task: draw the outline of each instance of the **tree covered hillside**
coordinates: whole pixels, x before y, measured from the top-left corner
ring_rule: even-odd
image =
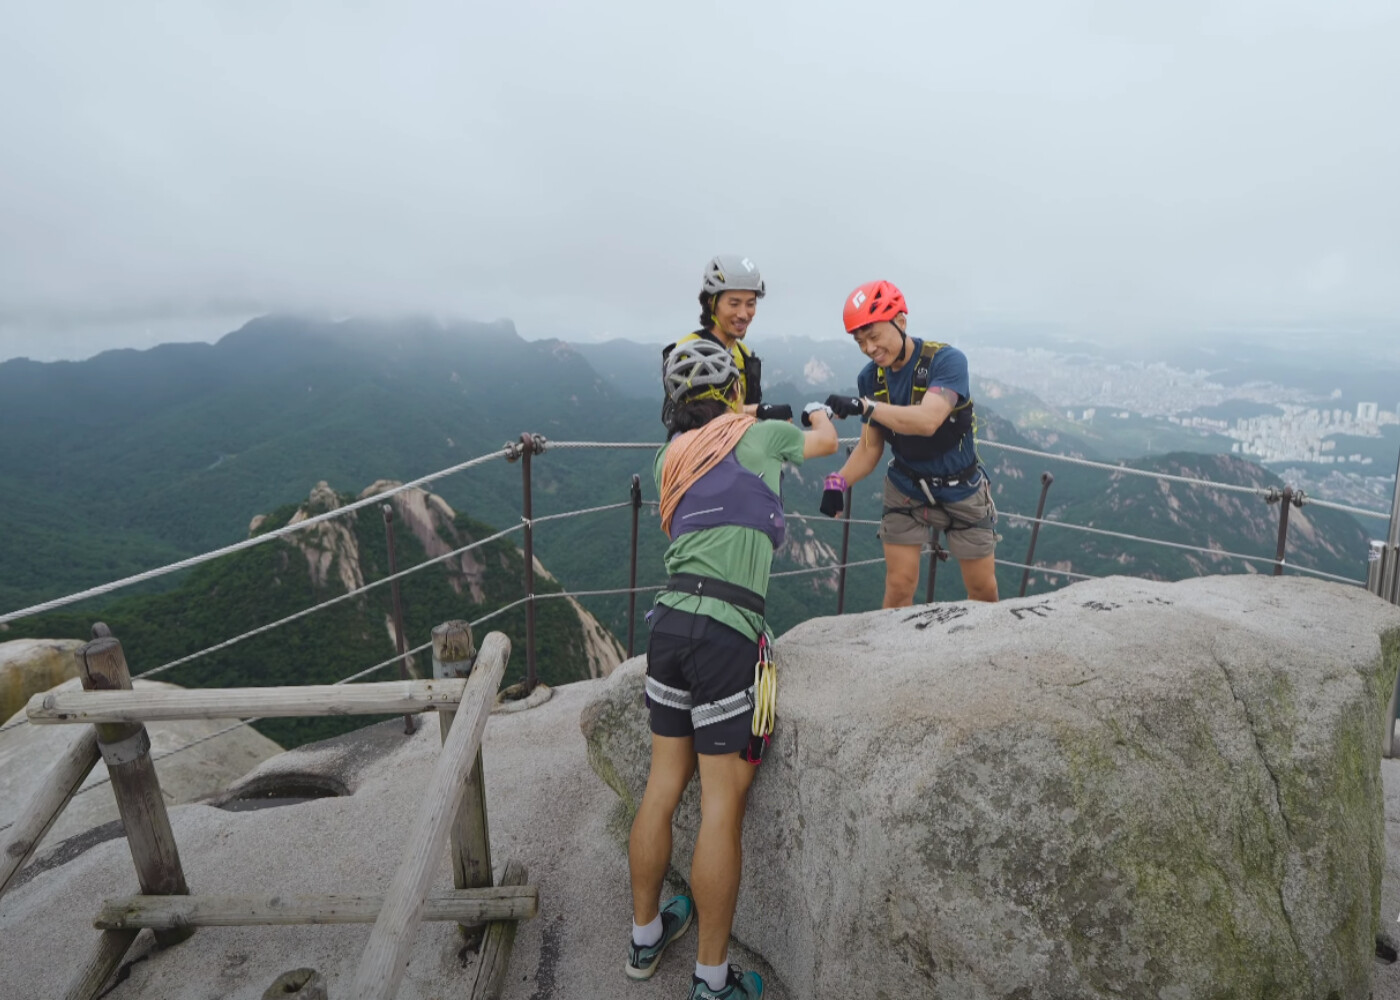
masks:
[[[383,517],[375,504],[274,541],[209,562],[189,571],[173,591],[116,598],[99,613],[122,643],[134,675],[150,670],[388,576],[388,547]],[[224,649],[160,673],[160,679],[191,687],[267,686],[333,683],[395,655],[390,587],[385,585]],[[408,649],[428,642],[432,627],[451,619],[473,620],[524,596],[522,555],[508,536],[407,576],[400,583]],[[544,682],[559,683],[582,679],[618,661],[620,651],[598,623],[563,598],[537,601],[537,669]],[[394,496],[397,565],[401,571],[496,532],[418,490]],[[287,747],[366,725],[364,718],[341,719],[271,719],[256,723],[258,729]],[[88,637],[94,613],[64,610],[14,622],[5,637]],[[305,503],[285,505],[255,523],[259,535],[351,501],[322,484]],[[478,637],[494,629],[508,634],[514,644],[506,682],[523,679],[525,668],[525,610],[522,605],[478,627]],[[419,675],[431,676],[431,653],[426,651],[412,658]],[[558,593],[558,583],[537,575],[536,593]],[[397,679],[397,665],[372,674],[367,680]]]

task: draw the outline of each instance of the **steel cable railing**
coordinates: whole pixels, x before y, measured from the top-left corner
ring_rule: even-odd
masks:
[[[412,481],[298,523],[190,559],[0,617],[0,623],[50,610],[220,557],[286,535],[509,453],[504,449]],[[475,549],[527,526],[634,506],[629,500],[532,518],[474,542],[225,641],[136,676],[147,678],[299,619],[319,610]],[[1191,545],[1003,511],[1002,516],[1015,521],[1055,526],[1101,536],[1253,562],[1275,562],[1268,558]],[[1246,487],[1135,469],[984,441],[984,445],[1101,469],[1191,485],[1268,497],[1271,489]],[[534,600],[644,593],[665,589],[663,584],[650,586],[528,594],[470,622],[474,627]],[[843,570],[882,563],[881,557],[774,572],[769,575],[775,579]],[[153,759],[161,760],[207,742],[259,720],[248,718],[170,750],[153,753]],[[430,648],[431,641],[403,652],[334,683],[351,683]],[[1075,579],[1091,579],[1095,576],[1058,568],[997,559],[997,565]],[[654,448],[649,443],[555,442],[552,448]],[[801,522],[879,525],[879,520],[831,518],[792,513],[785,516]],[[1308,503],[1360,516],[1387,517],[1375,512],[1309,497]],[[1364,582],[1306,567],[1289,565],[1295,571],[1353,584]],[[107,782],[105,776],[75,792],[81,794]],[[0,728],[1,734],[29,721],[22,718]],[[658,507],[658,501],[638,501],[635,506]],[[0,825],[0,832],[12,826],[12,822]]]
[[[1125,533],[1079,525],[1073,523],[1006,512],[999,512],[999,516],[1012,520],[1057,527],[1095,535],[1155,545],[1220,557],[1273,564],[1277,561],[1273,558],[1237,553],[1224,550],[1173,542]],[[1287,569],[1362,586],[1365,581],[1345,577],[1306,567],[1289,564]],[[1029,567],[1035,571],[1039,567]]]
[[[441,563],[522,529],[523,525],[515,525],[442,555],[428,559],[406,570],[387,576],[318,603],[312,606],[204,649],[135,675],[133,679],[143,679],[151,677],[209,654],[232,646],[245,640],[308,616],[315,612],[358,596],[378,587],[407,577],[429,566]]]
[[[314,516],[221,548],[70,595],[5,614],[0,614],[0,624],[41,613],[196,566],[214,559],[263,544],[384,500],[406,490],[415,488],[508,454],[508,449],[501,449],[391,488],[371,496]]]
[[[0,623],[34,615],[198,564],[297,532],[403,492],[501,457],[516,457],[516,446],[510,446],[424,476],[319,515],[211,552],[64,597],[0,616]],[[639,499],[533,517],[495,534],[290,615],[137,675],[145,679],[300,619],[320,610],[460,555],[516,531],[542,523],[635,506],[658,507],[658,501]],[[1190,485],[1267,497],[1275,491],[1137,469],[983,440],[980,445],[1073,464]],[[1252,562],[1280,562],[1263,557],[1173,542],[1012,513],[1002,513],[1010,520],[1053,526],[1125,540]],[[528,594],[482,617],[483,622],[534,600],[556,597],[584,597],[649,592],[660,587],[632,587],[543,594]],[[538,438],[540,450],[599,449],[654,449],[658,445],[648,442],[548,442]],[[879,563],[880,558],[782,571],[772,574],[775,579]],[[836,524],[879,525],[877,519],[831,518],[792,513],[786,516],[801,522],[818,521]],[[1071,571],[999,560],[999,564],[1074,578],[1088,577]],[[1376,517],[1385,515],[1309,497],[1306,502],[1346,512]],[[1365,582],[1292,564],[1292,571],[1354,584]],[[0,734],[24,723],[22,718],[0,729]],[[403,656],[394,656],[384,664],[396,663]]]
[[[1222,483],[1198,478],[1151,471],[1075,457],[1043,452],[1014,445],[982,439],[977,442],[977,448],[987,447],[1013,453],[1056,460],[1075,465],[1111,472],[1150,478],[1160,481],[1173,482],[1204,488],[1241,493],[1267,498],[1277,491],[1272,487],[1256,487]],[[1372,511],[1308,497],[1306,503],[1338,510],[1357,515],[1388,520],[1389,514]]]

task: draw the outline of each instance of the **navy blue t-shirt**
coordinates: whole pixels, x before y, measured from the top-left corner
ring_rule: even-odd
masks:
[[[957,393],[959,406],[970,397],[970,384],[966,356],[955,347],[945,346],[937,350],[930,367],[928,388],[945,387]],[[929,476],[946,476],[965,469],[977,460],[973,436],[969,433],[962,438],[959,447],[930,459],[913,461],[901,457],[902,462],[921,474]],[[914,375],[923,343],[921,339],[911,337],[912,349],[909,360],[897,371],[885,370],[890,405],[911,405]],[[980,471],[969,483],[932,490],[936,499],[950,502],[965,499],[973,494],[981,483]],[[922,498],[923,492],[912,479],[891,464],[886,474],[895,487],[912,498]],[[859,372],[857,384],[861,397],[873,398],[876,388],[876,365],[871,361]]]

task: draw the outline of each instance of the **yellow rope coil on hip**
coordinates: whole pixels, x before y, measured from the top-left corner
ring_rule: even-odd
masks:
[[[752,735],[760,737],[770,737],[774,729],[776,718],[777,686],[777,668],[771,652],[771,645],[766,635],[759,639],[759,657],[755,667],[754,694],[755,706],[752,725]]]

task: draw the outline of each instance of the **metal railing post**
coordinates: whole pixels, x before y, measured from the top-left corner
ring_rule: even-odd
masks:
[[[1374,593],[1393,604],[1400,604],[1400,519],[1400,459],[1397,459],[1397,469],[1386,543],[1380,553],[1381,557],[1375,573],[1377,588]],[[1400,711],[1400,673],[1398,673],[1388,706],[1382,742],[1382,755],[1387,758],[1395,756],[1395,746],[1394,735],[1397,715]],[[1368,572],[1368,590],[1370,577]]]
[[[532,692],[537,684],[535,628],[536,617],[533,541],[532,485],[531,465],[532,456],[536,449],[536,436],[527,432],[521,434],[522,480],[522,514],[524,529],[524,548],[526,604],[526,693]]]
[[[1380,596],[1386,561],[1387,547],[1386,542],[1373,539],[1370,543],[1368,554],[1366,587],[1367,591],[1375,595]]]
[[[408,679],[406,652],[407,648],[403,620],[400,585],[399,580],[395,579],[391,581],[392,606],[396,648],[399,658],[400,679]],[[388,552],[389,572],[392,577],[397,575],[395,536],[393,525],[393,509],[391,503],[383,503],[382,510],[385,526]],[[404,713],[405,735],[412,735],[416,730],[415,720],[411,713]]]
[[[1295,491],[1291,486],[1285,485],[1281,491],[1271,490],[1266,499],[1266,503],[1280,503],[1280,514],[1273,576],[1279,576],[1283,574],[1290,508],[1294,506],[1301,507],[1304,500],[1304,494],[1301,490]]]
[[[844,614],[844,608],[849,542],[850,529],[852,516],[853,492],[849,485],[844,492],[844,519],[840,563],[838,574],[838,600],[837,615]],[[847,445],[846,450],[848,458],[853,450],[852,446]]]
[[[628,625],[627,648],[627,655],[629,659],[634,655],[638,546],[639,513],[642,499],[641,494],[640,475],[634,474],[631,478],[631,524]]]
[[[1395,604],[1400,604],[1400,458],[1398,458],[1396,477],[1386,544],[1386,551],[1379,576],[1379,588],[1376,592],[1384,599]]]
[[[1024,597],[1026,593],[1031,567],[1034,563],[1034,555],[1043,516],[1048,491],[1054,479],[1051,473],[1043,471],[1040,478],[1041,489],[1025,562],[1025,566],[1018,596]]]

